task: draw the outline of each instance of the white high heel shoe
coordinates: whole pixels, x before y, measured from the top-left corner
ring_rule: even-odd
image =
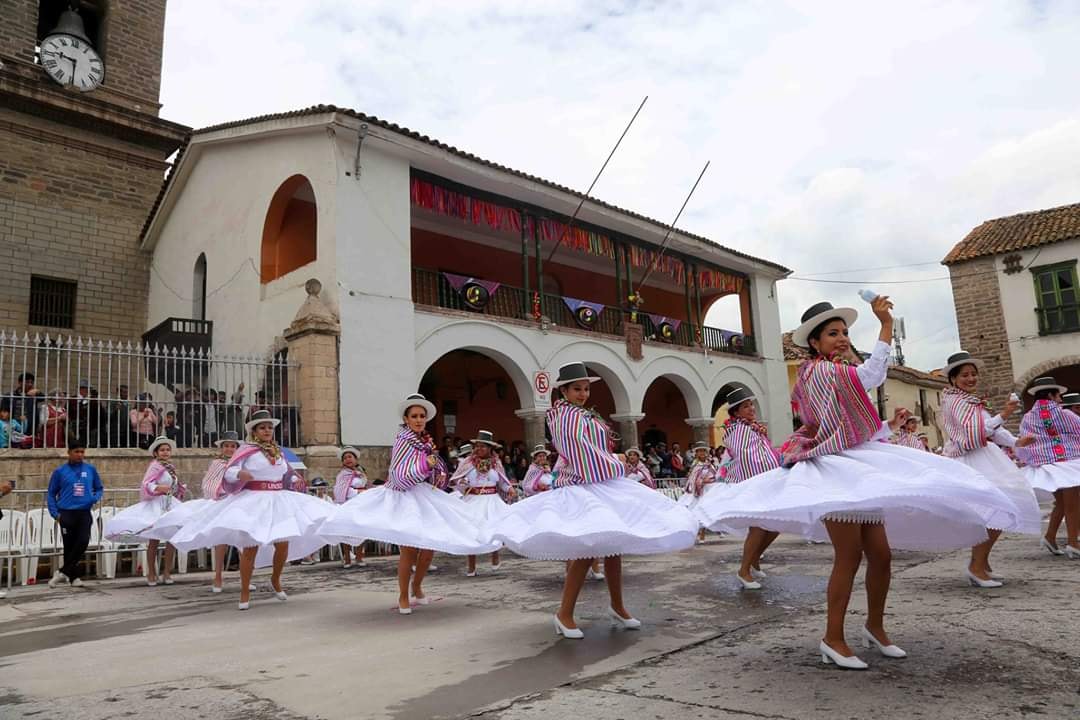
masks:
[[[239,602],[238,605],[238,610],[243,611],[248,610],[250,606],[250,602]]]
[[[854,655],[849,657],[841,655],[830,647],[823,640],[818,644],[823,664],[834,664],[843,669],[860,670],[868,669],[869,665]]]
[[[584,637],[584,633],[578,628],[568,628],[561,623],[556,614],[553,619],[556,634],[568,639],[581,639]]]
[[[862,629],[862,636],[864,641],[864,645],[867,649],[874,645],[883,656],[891,658],[906,658],[908,653],[894,644],[884,645],[880,642],[864,626]]]
[[[271,591],[273,592],[276,599],[283,602],[287,601],[288,596],[284,590],[275,590],[271,584]]]
[[[1066,555],[1067,553],[1048,541],[1044,536],[1040,540],[1040,547],[1048,551],[1052,555],[1057,556]]]
[[[431,601],[429,597],[427,596],[420,598],[414,596],[410,596],[410,601],[418,605],[425,606],[429,605]]]
[[[608,613],[614,627],[620,627],[625,630],[640,630],[642,626],[641,622],[635,618],[624,618],[617,613],[614,609],[609,607]]]
[[[751,576],[754,578],[764,578],[768,577],[766,572],[760,569],[751,567]]]
[[[411,615],[412,611],[411,607],[409,607],[403,608],[399,606],[398,609],[399,614],[404,615]]]
[[[966,575],[971,585],[982,589],[986,589],[1002,587],[1003,583],[997,580],[991,579],[987,580],[983,580],[974,575],[970,570],[966,570]]]
[[[1066,557],[1071,560],[1074,559],[1080,559],[1080,549],[1070,545],[1066,545],[1063,552]]]
[[[760,583],[755,580],[751,581],[747,581],[737,574],[736,573],[736,577],[741,584],[743,590],[760,590],[762,587],[761,583]]]
[[[221,587],[216,586],[212,585],[211,588],[211,592],[215,594],[218,594],[223,592],[223,588]]]

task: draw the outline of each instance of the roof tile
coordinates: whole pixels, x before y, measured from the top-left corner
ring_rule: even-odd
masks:
[[[985,256],[1037,247],[1066,240],[1080,238],[1080,203],[1043,210],[1024,213],[986,221],[974,229],[952,249],[942,262],[948,265]]]

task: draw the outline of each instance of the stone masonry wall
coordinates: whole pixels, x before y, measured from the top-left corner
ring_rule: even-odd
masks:
[[[960,263],[949,267],[961,348],[986,361],[986,367],[980,378],[981,393],[992,402],[994,408],[1002,408],[1013,388],[1014,376],[995,262],[995,258],[991,256]],[[1019,420],[1019,413],[1014,420]]]

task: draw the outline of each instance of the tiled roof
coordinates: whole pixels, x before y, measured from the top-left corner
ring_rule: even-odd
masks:
[[[801,361],[811,357],[809,352],[804,348],[800,347],[792,342],[792,332],[787,332],[782,335],[783,356],[785,361]]]
[[[357,119],[370,125],[374,125],[408,137],[485,166],[550,187],[578,198],[586,197],[583,193],[545,179],[492,162],[405,127],[347,108],[341,108],[331,105],[316,105],[311,107],[285,112],[265,115],[219,124],[196,130],[186,139],[181,147],[173,166],[178,167],[192,137],[221,130],[255,124],[261,122],[330,113],[336,113]],[[679,230],[681,235],[707,243],[733,255],[772,267],[784,273],[791,273],[790,269],[776,263],[725,247],[706,237]],[[144,239],[149,227],[167,192],[175,172],[170,172],[163,184],[140,234],[140,242]],[[599,206],[666,229],[667,225],[657,220],[590,197],[589,201]]]
[[[1036,247],[1071,239],[1080,238],[1080,203],[1038,211],[1025,213],[986,221],[974,229],[948,253],[942,262],[947,265],[989,255],[993,255]]]

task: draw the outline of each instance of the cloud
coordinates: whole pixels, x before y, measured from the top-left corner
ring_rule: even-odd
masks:
[[[584,190],[639,101],[647,93],[651,100],[594,192],[603,199],[663,220],[672,217],[706,158],[713,162],[680,224],[730,247],[778,261],[800,276],[857,282],[851,285],[790,280],[779,285],[783,325],[792,328],[805,307],[820,299],[857,304],[858,281],[907,281],[948,276],[937,261],[976,224],[992,217],[1080,200],[1080,96],[1080,63],[1075,62],[1075,38],[1080,36],[1080,4],[1069,2],[739,2],[503,2],[468,0],[453,3],[345,2],[268,3],[251,0],[191,0],[168,4],[162,116],[197,126],[325,102],[348,106],[398,122],[490,159]],[[909,329],[908,360],[918,367],[938,366],[958,342],[948,281],[933,281],[876,287],[893,295]],[[855,329],[856,342],[867,347],[877,332],[866,318]],[[738,324],[737,314],[717,308],[709,319],[726,327]],[[849,268],[877,268],[905,264],[916,267],[835,274]]]

